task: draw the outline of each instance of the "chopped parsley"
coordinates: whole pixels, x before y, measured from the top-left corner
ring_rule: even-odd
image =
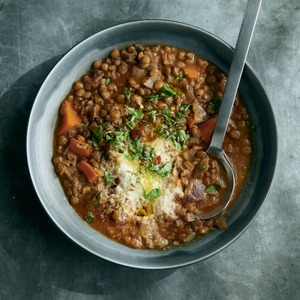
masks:
[[[165,177],[169,175],[172,171],[173,166],[172,162],[167,162],[167,163],[163,165],[159,165],[151,164],[147,167],[152,171],[154,171],[159,175],[163,177]]]
[[[222,100],[222,98],[218,97],[219,98],[215,98],[208,103],[208,107],[215,113],[218,113],[220,109]]]
[[[99,204],[99,198],[97,198],[93,200],[93,205],[95,205],[95,206]]]
[[[97,145],[99,141],[103,141],[108,145],[112,146],[120,153],[124,153],[127,159],[138,160],[146,168],[160,176],[165,177],[171,173],[173,166],[171,161],[164,164],[155,164],[153,159],[157,156],[153,147],[144,143],[142,131],[141,129],[135,129],[136,125],[140,122],[144,115],[141,109],[135,109],[131,107],[127,107],[129,119],[126,124],[116,127],[112,130],[107,130],[107,123],[91,126],[90,129],[92,133],[93,144]],[[177,121],[178,116],[176,116],[170,109],[164,109],[160,110],[152,110],[147,112],[148,119],[155,123],[158,116],[165,121],[163,124],[155,130],[156,133],[164,138],[173,142],[177,151],[181,151],[185,146],[190,136],[181,128],[182,124]],[[107,185],[116,186],[117,184],[111,173],[106,171],[103,178]],[[181,106],[179,111],[183,113],[189,109],[189,104],[186,103]],[[141,132],[141,134],[136,134],[136,132]]]
[[[167,126],[164,124],[162,124],[160,128],[156,130],[156,133],[163,137],[167,138],[168,134],[168,126]]]
[[[94,218],[91,216],[87,216],[89,217],[85,217],[85,221],[88,223],[90,223],[94,222]]]
[[[102,194],[103,193],[99,192],[96,197],[95,197],[93,201],[93,205],[95,205],[95,206],[99,204],[100,198],[102,195]]]
[[[175,80],[180,82],[181,81],[185,78],[185,77],[184,73],[183,75],[177,76],[175,79]]]
[[[104,128],[100,125],[91,127],[90,129],[93,133],[96,139],[106,141],[107,144],[112,146],[120,153],[125,153],[126,157],[130,159],[142,161],[146,166],[152,162],[155,156],[154,148],[150,146],[143,143],[142,141],[143,135],[138,135],[134,138],[132,138],[129,130],[134,127],[138,120],[141,116],[141,110],[132,110],[131,119],[131,123],[126,125],[128,126],[123,128],[120,127],[111,132],[106,132]],[[111,174],[106,172],[104,175],[105,182],[111,185],[116,185],[112,179]]]
[[[190,135],[185,132],[185,131],[181,129],[182,130],[175,131],[170,134],[169,134],[167,138],[172,141],[175,145],[176,150],[180,151],[182,150],[189,139]]]
[[[169,109],[164,109],[160,110],[160,112],[161,113],[168,118],[171,118],[171,113]]]
[[[185,103],[181,105],[181,106],[177,114],[168,109],[155,110],[147,112],[148,118],[151,122],[156,122],[156,117],[158,116],[163,117],[165,122],[154,131],[159,135],[167,139],[172,141],[174,143],[175,147],[178,151],[182,150],[189,139],[190,135],[183,130],[181,121],[179,119],[187,118],[186,112],[187,112],[191,104]]]
[[[156,118],[157,110],[152,110],[147,113],[147,114],[151,122],[154,123],[156,122]]]
[[[181,151],[185,146],[190,137],[190,135],[188,134],[183,130],[182,129],[178,130],[178,128],[169,128],[165,125],[163,124],[156,132],[163,137],[173,142],[177,151]]]
[[[189,103],[183,103],[180,107],[179,111],[181,112],[185,112],[189,109],[190,105]]]
[[[124,151],[124,147],[125,143],[129,140],[128,132],[122,129],[123,128],[118,128],[115,130],[111,132],[107,132],[105,129],[106,124],[101,124],[103,125],[97,125],[90,127],[91,132],[92,130],[93,136],[93,140],[103,141],[104,140],[108,144],[115,147],[118,151],[119,153],[123,153]],[[96,141],[92,143],[94,144],[95,142],[98,146],[98,144]]]
[[[112,186],[116,186],[117,184],[111,173],[112,172],[106,171],[104,173],[104,177],[103,177],[105,182],[109,185]]]
[[[207,167],[206,164],[201,164],[200,166],[200,170],[206,170]]]
[[[138,160],[142,161],[143,162],[151,160],[155,157],[154,149],[151,147],[146,145],[141,141],[142,137],[143,136],[139,136],[135,139],[130,141],[128,144],[129,155],[128,155],[131,159]]]
[[[106,86],[110,84],[112,82],[111,78],[106,78],[105,83]]]
[[[147,97],[148,102],[149,101],[154,101],[162,99],[160,98],[162,97],[158,94],[153,94],[155,95],[151,95]]]
[[[161,113],[169,127],[171,127],[175,125],[176,122],[173,118],[172,120],[172,115],[170,110],[168,109],[163,109],[158,111]]]
[[[175,90],[170,87],[166,85],[167,86],[164,86],[159,90],[157,94],[154,94],[147,97],[148,102],[149,101],[153,101],[168,98],[178,95],[178,94]]]
[[[127,109],[130,117],[130,121],[127,125],[131,130],[135,127],[139,120],[143,117],[143,113],[141,109],[136,109],[129,107]]]
[[[124,95],[127,100],[131,100],[130,99],[132,95],[132,93],[127,89],[125,90],[124,91]]]
[[[160,188],[154,188],[154,189],[147,193],[144,193],[144,197],[149,200],[153,200],[160,196],[161,196],[161,192]]]
[[[98,141],[93,134],[92,139],[92,146],[98,149]]]
[[[168,98],[174,96],[178,95],[177,94],[177,92],[173,89],[170,87],[166,85],[167,86],[163,86],[159,91],[159,95],[160,94],[162,98]]]
[[[93,135],[94,142],[95,140],[95,139],[99,141],[101,141],[106,138],[106,133],[104,129],[104,125],[100,125],[98,126],[91,126],[90,129],[92,131]]]
[[[220,185],[216,184],[217,185],[212,185],[207,187],[205,190],[206,193],[213,193],[219,190],[221,187]]]

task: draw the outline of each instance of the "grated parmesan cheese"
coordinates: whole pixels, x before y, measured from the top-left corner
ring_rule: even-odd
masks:
[[[140,165],[139,161],[129,159],[123,153],[114,153],[113,155],[114,161],[103,167],[112,173],[112,175],[120,179],[120,183],[116,186],[114,198],[121,206],[126,214],[130,216],[153,213],[155,215],[159,215],[163,213],[175,219],[175,212],[176,204],[174,200],[175,198],[184,196],[183,195],[182,187],[177,184],[178,180],[174,179],[171,174],[165,177],[160,176],[149,170],[145,167]],[[178,154],[172,142],[169,141],[161,137],[159,137],[150,143],[149,145],[154,148],[155,153],[161,157],[161,163],[173,162]],[[152,190],[157,188],[161,190],[161,195],[153,200],[149,200],[145,199],[144,195]]]

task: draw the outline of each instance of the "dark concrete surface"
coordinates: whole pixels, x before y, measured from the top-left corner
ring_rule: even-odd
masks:
[[[31,108],[40,86],[51,69],[63,54],[81,40],[111,25],[130,20],[159,18],[185,22],[210,31],[234,46],[244,12],[246,1],[234,0],[137,1],[127,0],[81,1],[51,0],[0,0],[0,299],[183,299],[300,299],[299,285],[300,281],[300,135],[299,131],[300,97],[300,0],[264,0],[249,54],[248,60],[262,80],[272,101],[279,131],[280,151],[277,170],[273,186],[259,215],[244,234],[234,243],[218,254],[200,263],[177,269],[155,271],[139,270],[123,267],[98,258],[71,242],[54,224],[43,209],[32,186],[26,160],[26,129]]]

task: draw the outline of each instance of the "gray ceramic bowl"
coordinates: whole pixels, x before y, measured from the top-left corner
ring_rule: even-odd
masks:
[[[180,23],[158,20],[148,20],[127,23],[108,28],[92,36],[80,43],[68,52],[53,69],[40,89],[33,106],[29,122],[27,140],[27,153],[30,172],[35,189],[46,211],[61,230],[70,238],[82,247],[100,257],[119,264],[133,267],[151,269],[159,269],[183,266],[205,259],[223,249],[243,233],[259,211],[269,190],[274,172],[277,153],[277,137],[275,121],[269,100],[261,83],[250,66],[246,64],[239,91],[249,111],[251,120],[257,127],[254,136],[254,150],[249,178],[245,187],[235,204],[229,212],[229,228],[225,231],[214,231],[203,239],[193,242],[187,246],[175,248],[167,251],[137,250],[118,244],[95,231],[80,219],[68,202],[53,169],[51,161],[52,149],[52,137],[59,105],[72,86],[72,83],[87,71],[94,60],[106,57],[113,48],[121,48],[133,43],[156,44],[167,44],[192,51],[198,55],[214,63],[227,74],[233,54],[233,49],[221,40],[201,29]]]

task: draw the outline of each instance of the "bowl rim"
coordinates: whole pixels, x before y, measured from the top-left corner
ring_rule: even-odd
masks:
[[[103,29],[82,40],[76,44],[65,53],[55,65],[47,76],[40,88],[32,107],[28,123],[26,142],[27,160],[29,171],[33,185],[37,195],[48,215],[60,230],[74,242],[86,250],[97,256],[120,265],[143,269],[167,269],[185,266],[201,261],[216,254],[231,244],[244,233],[254,220],[262,208],[273,184],[277,165],[278,145],[278,140],[277,123],[270,99],[262,83],[262,81],[250,64],[246,62],[245,66],[254,76],[259,82],[265,94],[274,126],[273,138],[275,142],[273,150],[273,161],[274,163],[272,173],[269,177],[270,181],[264,197],[261,201],[258,207],[252,217],[242,229],[237,233],[227,242],[217,249],[207,254],[192,260],[182,263],[170,265],[164,265],[158,264],[149,265],[149,263],[143,264],[139,263],[138,265],[117,258],[113,259],[107,255],[98,253],[80,241],[69,232],[65,230],[58,220],[54,218],[49,207],[41,193],[36,179],[38,175],[34,171],[34,155],[31,149],[31,140],[34,133],[34,116],[40,101],[43,95],[43,91],[61,63],[62,64],[67,57],[71,56],[74,51],[88,42],[102,35],[111,31],[119,30],[125,27],[139,26],[141,24],[154,25],[158,25],[162,26],[167,25],[179,27],[185,29],[191,29],[206,35],[221,44],[233,53],[235,49],[225,41],[204,29],[181,22],[169,20],[155,19],[144,19],[142,20],[137,20],[116,24]],[[145,252],[148,250],[140,250]]]

